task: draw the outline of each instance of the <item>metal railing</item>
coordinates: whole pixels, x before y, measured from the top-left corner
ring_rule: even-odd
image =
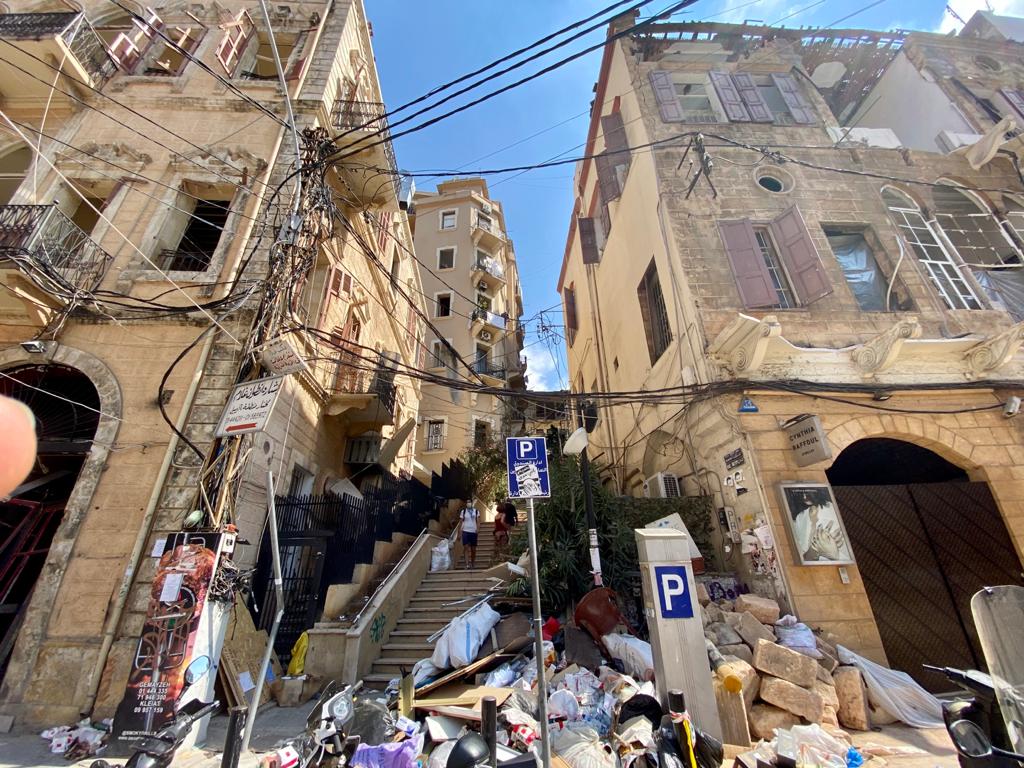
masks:
[[[177,271],[200,272],[207,270],[212,258],[212,252],[176,249],[166,249],[161,251],[159,259],[161,268],[167,271]]]
[[[397,173],[397,164],[386,114],[386,108],[383,103],[348,100],[339,98],[335,101],[332,111],[332,124],[335,129],[345,132],[352,132],[353,136],[350,143],[358,143],[355,150],[362,146],[366,147],[384,139],[383,147],[388,163],[388,170],[395,172],[393,178],[396,196],[401,194],[401,178]],[[363,132],[377,135],[368,137]]]
[[[474,269],[484,272],[500,280],[504,280],[504,271],[501,265],[495,259],[491,258],[484,259],[478,258],[474,265]]]
[[[84,14],[77,14],[75,19],[61,32],[60,37],[66,44],[71,52],[82,66],[88,72],[97,80],[96,85],[101,86],[116,72],[116,66],[108,53],[106,45],[92,26]]]
[[[480,321],[502,330],[506,329],[506,319],[505,317],[481,308],[473,309],[471,316],[473,320]]]
[[[505,239],[504,235],[497,225],[491,220],[483,218],[478,214],[473,217],[475,227],[491,234],[497,238],[503,240]]]
[[[479,359],[474,361],[472,367],[475,373],[482,375],[486,375],[504,380],[507,375],[507,370],[503,367],[499,367],[495,366],[488,361]]]
[[[106,252],[55,205],[9,205],[0,207],[0,255],[17,259],[27,257],[45,270],[51,270],[76,289],[91,291],[97,287],[113,257]]]

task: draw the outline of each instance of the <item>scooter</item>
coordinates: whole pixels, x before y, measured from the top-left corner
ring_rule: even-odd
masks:
[[[348,763],[361,741],[360,736],[349,736],[346,731],[351,724],[355,714],[354,695],[359,686],[348,685],[341,687],[334,680],[327,685],[307,718],[306,729],[302,736],[290,741],[271,756],[265,756],[263,764],[276,766],[280,768],[307,768],[311,766],[330,766],[334,768],[341,768]]]
[[[959,720],[947,726],[955,747],[960,757],[965,757],[973,761],[989,761],[998,760],[1003,761],[1007,764],[1017,766],[1024,765],[1024,755],[993,746],[986,733],[974,722],[967,720]]]
[[[944,721],[951,736],[953,726],[958,723],[971,722],[999,749],[1010,749],[1010,744],[997,698],[992,676],[981,671],[923,665],[928,669],[942,673],[953,683],[969,694],[970,698],[943,702],[942,708]],[[963,768],[1018,768],[1014,760],[1007,761],[993,753],[982,758],[975,758],[960,752],[959,761]]]

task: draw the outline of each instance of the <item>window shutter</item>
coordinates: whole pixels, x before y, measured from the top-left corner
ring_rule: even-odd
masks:
[[[649,78],[660,112],[663,122],[684,122],[683,112],[678,100],[671,77],[666,71],[652,70],[649,74]]]
[[[595,158],[598,179],[602,201],[606,204],[612,200],[619,199],[621,192],[614,157],[603,153]]]
[[[710,79],[729,120],[735,122],[750,122],[751,118],[743,101],[730,75],[724,72],[712,71],[709,73]]]
[[[565,315],[566,325],[569,330],[574,331],[578,330],[578,323],[575,296],[575,292],[573,288],[566,288],[564,292],[565,306]]]
[[[598,247],[595,223],[593,218],[577,218],[577,220],[582,252],[582,259],[584,264],[591,264],[600,262],[600,255]]]
[[[804,96],[797,83],[793,77],[787,74],[772,74],[772,78],[795,121],[799,124],[811,125],[817,122],[815,111],[810,103]]]
[[[999,91],[1020,116],[1024,117],[1024,92],[1014,89],[1003,88]]]
[[[287,69],[285,76],[285,80],[295,80],[300,77],[305,61],[304,51],[308,36],[308,31],[303,31],[297,35],[293,46],[293,50],[290,57],[291,61]]]
[[[255,31],[255,25],[247,11],[243,9],[238,14],[233,21],[225,25],[224,34],[216,50],[216,56],[226,73],[231,76],[242,53]]]
[[[772,221],[770,227],[778,247],[780,257],[785,265],[797,296],[802,304],[809,304],[832,292],[832,287],[820,258],[811,238],[798,207],[794,206]]]
[[[743,306],[747,308],[769,307],[778,304],[779,300],[750,220],[720,222],[719,227]]]
[[[141,52],[132,39],[124,33],[119,33],[111,44],[109,49],[110,55],[120,69],[127,71],[131,70],[141,57]]]
[[[614,157],[616,164],[628,163],[630,158],[628,153],[629,147],[621,113],[616,112],[600,118],[606,150],[615,153]]]
[[[109,50],[111,56],[115,62],[122,70],[130,71],[144,55],[144,51],[149,45],[163,25],[163,21],[152,8],[146,8],[147,15],[143,23],[134,18],[132,24],[137,28],[130,33],[120,32],[111,44]]]
[[[771,123],[774,119],[772,112],[762,97],[752,76],[746,73],[737,73],[732,75],[732,79],[737,91],[748,111],[752,121],[757,122]]]

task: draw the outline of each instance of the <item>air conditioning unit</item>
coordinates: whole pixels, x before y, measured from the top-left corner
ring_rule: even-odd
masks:
[[[488,202],[481,202],[481,212],[488,215],[492,213],[492,205]]]
[[[668,473],[660,472],[646,479],[643,484],[643,494],[645,498],[676,498],[682,495],[678,476]]]
[[[479,334],[479,338],[483,341],[488,342],[492,340],[492,332],[487,330],[482,330]]]
[[[486,281],[482,280],[477,284],[477,289],[482,292],[488,292],[489,286]]]

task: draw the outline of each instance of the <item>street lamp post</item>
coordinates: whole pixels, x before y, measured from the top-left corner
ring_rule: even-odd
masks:
[[[597,419],[596,408],[593,403],[588,401],[582,404],[581,420],[582,424],[567,440],[563,448],[563,453],[567,455],[579,455],[584,493],[585,509],[587,521],[591,565],[595,588],[603,586],[601,566],[592,489],[590,479],[590,464],[587,452],[589,440],[587,435],[596,428]]]

